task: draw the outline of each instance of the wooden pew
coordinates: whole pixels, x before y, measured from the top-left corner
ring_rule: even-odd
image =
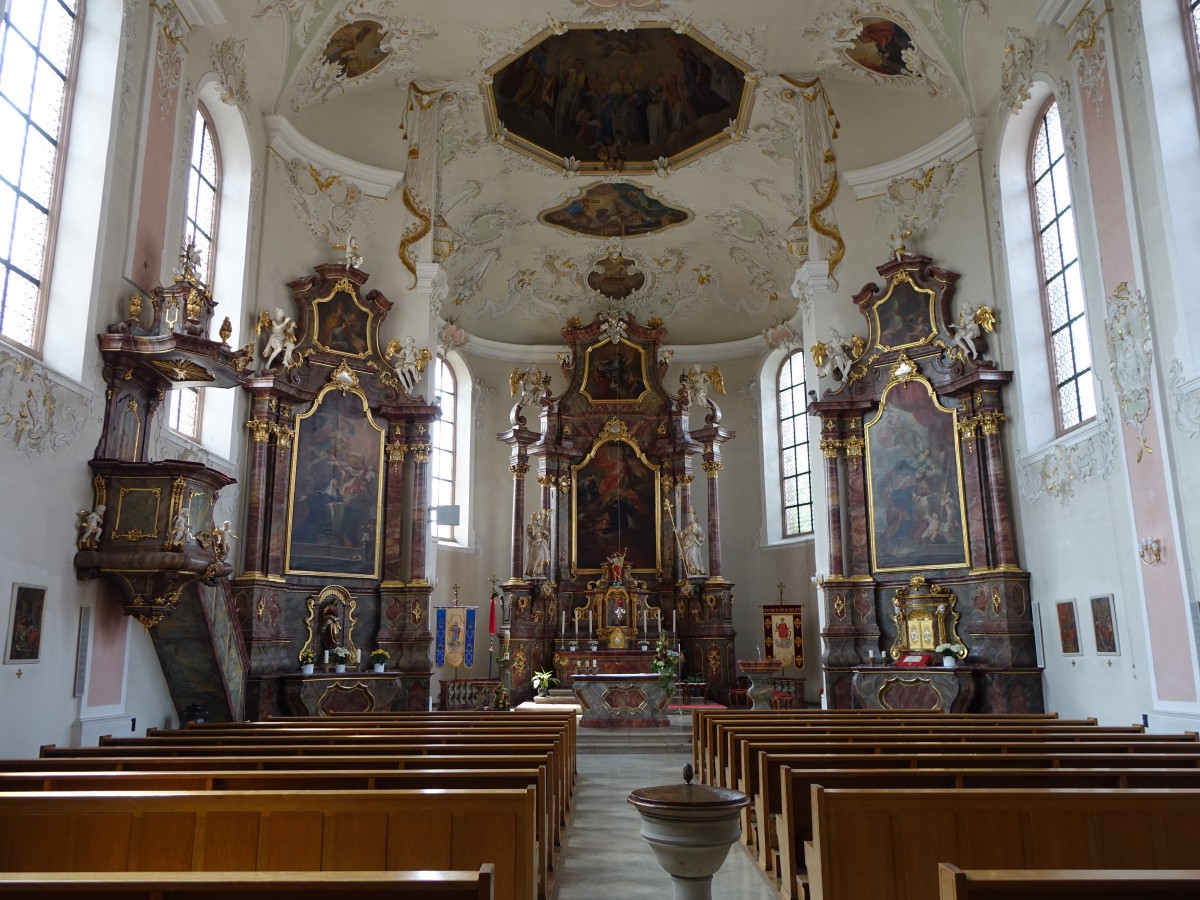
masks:
[[[1200,792],[1200,769],[1117,769],[1007,768],[864,770],[795,770],[785,767],[783,771],[783,793],[778,838],[781,887],[785,897],[800,896],[798,884],[802,881],[805,844],[813,840],[812,793],[814,785],[829,789],[892,790],[929,789],[950,792],[974,788],[1067,789],[1079,792],[1088,789],[1186,789]],[[789,885],[798,892],[794,895],[788,892]]]
[[[1096,898],[1146,898],[1150,900],[1193,900],[1200,895],[1200,870],[1088,870],[1070,869],[978,870],[965,871],[955,866],[939,863],[939,900],[1092,900]]]
[[[755,841],[760,867],[769,872],[776,872],[779,867],[776,856],[779,841],[770,839],[772,832],[778,833],[778,820],[782,812],[782,770],[791,767],[802,773],[812,770],[848,769],[907,769],[1018,768],[1030,769],[1087,768],[1115,769],[1133,765],[1140,769],[1181,769],[1185,771],[1200,770],[1200,754],[1192,756],[1153,754],[1138,754],[1133,759],[1126,753],[1107,754],[1038,752],[997,754],[961,753],[916,754],[906,758],[893,754],[829,754],[819,755],[759,752],[757,756],[759,772],[752,800],[755,810]],[[808,818],[806,794],[799,811]]]
[[[536,818],[535,832],[538,868],[539,896],[545,898],[550,892],[550,871],[553,860],[552,844],[554,831],[548,799],[546,767],[542,765],[535,769],[481,769],[341,771],[337,770],[303,771],[249,771],[189,770],[136,772],[124,771],[88,771],[0,772],[0,793],[12,791],[241,791],[254,790],[277,791],[348,791],[438,789],[471,790],[535,788]]]
[[[244,900],[328,900],[332,897],[349,896],[359,900],[397,900],[401,898],[433,898],[437,900],[492,900],[494,865],[484,864],[476,871],[350,872],[134,872],[11,873],[0,875],[0,896],[8,900],[77,900],[81,897],[112,897],[118,900]]]
[[[909,790],[835,790],[812,788],[814,838],[805,848],[811,900],[900,900],[938,895],[938,863],[945,862],[964,868],[1081,868],[1200,869],[1200,790],[1023,790],[1019,789]]]
[[[537,890],[534,862],[534,790],[458,791],[355,791],[284,793],[261,791],[135,793],[14,792],[0,795],[0,872],[130,871],[400,871],[422,869],[475,869],[489,862],[495,866],[494,897],[533,900]]]

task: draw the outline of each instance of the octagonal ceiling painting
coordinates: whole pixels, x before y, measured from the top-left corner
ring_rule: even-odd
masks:
[[[729,142],[731,121],[741,130],[748,115],[751,92],[743,66],[717,52],[694,32],[680,34],[665,26],[619,31],[573,27],[562,33],[539,37],[520,54],[490,71],[489,98],[496,120],[504,126],[506,142],[558,166],[572,157],[586,170],[649,170],[660,157],[676,163]]]

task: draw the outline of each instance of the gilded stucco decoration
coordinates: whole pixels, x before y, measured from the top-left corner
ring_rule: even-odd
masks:
[[[168,2],[162,5],[152,3],[152,7],[158,14],[159,33],[157,37],[155,51],[157,66],[156,80],[157,84],[158,116],[160,121],[165,121],[174,108],[181,77],[186,45],[183,40],[189,30],[186,21],[173,2]]]
[[[52,371],[39,363],[0,345],[0,435],[26,456],[60,450],[70,445],[83,429],[90,415],[93,399],[90,395],[81,393],[58,378]]]
[[[669,15],[671,0],[569,0],[570,4],[582,12],[589,14],[589,18],[603,24],[608,30],[623,31],[630,31],[642,23],[647,14]]]
[[[373,218],[373,198],[367,196],[359,186],[340,173],[324,168],[318,168],[312,163],[297,157],[286,159],[273,151],[272,157],[285,180],[289,196],[312,235],[325,238],[332,245],[352,230],[369,231]]]
[[[1019,480],[1021,495],[1027,502],[1036,503],[1046,500],[1056,500],[1064,509],[1080,484],[1096,478],[1106,479],[1111,472],[1115,461],[1116,436],[1110,419],[1105,416],[1095,429],[1088,429],[1085,437],[1070,442],[1062,441],[1019,463]]]
[[[999,108],[1001,113],[1017,114],[1025,102],[1031,99],[1030,89],[1035,69],[1045,67],[1045,40],[1041,38],[1034,40],[1023,35],[1015,27],[1008,27],[1003,32],[1004,46],[1001,68],[1001,79]]]
[[[1173,405],[1174,418],[1177,426],[1190,438],[1200,437],[1200,378],[1185,379],[1183,363],[1176,358],[1170,362],[1168,381],[1168,389]]]
[[[1105,334],[1110,360],[1110,369],[1122,418],[1126,424],[1136,430],[1138,446],[1136,461],[1140,463],[1145,453],[1153,452],[1146,437],[1144,424],[1152,409],[1151,379],[1153,363],[1153,344],[1147,303],[1144,293],[1122,281],[1106,299]]]
[[[1092,103],[1098,115],[1103,104],[1106,77],[1107,53],[1105,36],[1107,29],[1105,22],[1109,12],[1104,2],[1089,0],[1066,27],[1066,37],[1071,46],[1067,57],[1074,62],[1079,83],[1083,92]]]
[[[803,193],[807,199],[807,245],[804,259],[826,260],[828,266],[828,275],[832,278],[845,253],[845,244],[832,208],[839,189],[836,155],[833,142],[837,137],[839,122],[820,79],[801,80],[788,78],[789,82],[798,90],[802,101],[803,140],[799,182],[803,184]],[[793,231],[804,231],[799,218],[793,226]],[[798,241],[803,239],[798,235],[788,235]]]
[[[836,67],[869,80],[878,85],[901,84],[922,88],[932,96],[940,96],[948,90],[947,76],[943,67],[915,43],[916,30],[908,19],[894,10],[878,4],[865,4],[834,13],[823,13],[804,29],[803,36],[821,43],[825,47],[817,63]]]
[[[353,0],[326,25],[327,37],[309,48],[310,58],[305,66],[292,102],[292,108],[296,111],[317,100],[324,102],[343,93],[348,85],[369,86],[390,78],[396,85],[408,84],[415,71],[411,56],[436,36],[436,31],[422,20],[395,15],[393,4],[387,0]]]
[[[245,52],[245,40],[231,37],[218,44],[214,44],[211,49],[211,61],[222,87],[221,100],[230,106],[244,107],[250,98],[247,90],[246,81],[247,74],[244,62]]]
[[[943,158],[931,165],[892,179],[886,186],[884,194],[878,201],[879,220],[896,234],[910,233],[916,237],[936,225],[962,179],[965,168],[961,161]]]

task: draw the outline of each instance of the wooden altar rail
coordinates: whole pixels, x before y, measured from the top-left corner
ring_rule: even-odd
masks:
[[[1200,769],[987,769],[817,770],[784,768],[783,775],[782,811],[778,821],[780,888],[785,897],[803,897],[805,844],[814,840],[812,793],[815,785],[825,789],[900,789],[905,790],[928,789],[950,792],[974,788],[1065,789],[1080,792],[1090,789],[1188,789],[1200,793]]]
[[[1106,754],[1038,752],[988,754],[970,753],[920,753],[905,757],[894,754],[827,754],[821,755],[757,752],[757,777],[752,798],[754,809],[754,846],[757,850],[759,864],[766,872],[778,874],[780,867],[778,856],[779,821],[784,803],[782,772],[786,766],[802,772],[812,770],[872,769],[898,770],[986,768],[1043,769],[1119,769],[1128,766],[1152,770],[1200,771],[1200,755],[1138,754],[1133,757],[1126,753]],[[807,817],[805,803],[797,806],[798,814]]]
[[[116,793],[15,792],[0,795],[0,872],[133,871],[395,871],[433,869],[475,869],[488,862],[495,865],[494,889],[497,900],[532,900],[536,895],[534,790],[370,791],[280,793],[267,791]]]
[[[1200,790],[1177,790],[964,789],[960,790],[830,790],[817,786],[812,791],[814,838],[805,848],[811,900],[905,900],[938,896],[939,863],[949,863],[964,869],[1014,867],[1200,869]]]
[[[940,721],[974,721],[982,723],[993,721],[1015,721],[1019,722],[1057,720],[1057,714],[955,714],[932,711],[911,711],[859,710],[855,709],[788,711],[762,710],[721,710],[700,709],[692,711],[693,723],[693,758],[699,778],[711,784],[712,761],[715,757],[714,751],[716,727],[719,723],[766,723],[779,724],[796,721],[803,722],[813,721],[834,724],[838,722],[917,720],[933,719]]]
[[[1099,900],[1134,897],[1150,900],[1193,900],[1200,895],[1200,870],[1146,870],[1142,869],[1098,870],[1065,869],[977,870],[964,871],[955,866],[943,863],[939,867],[939,900]]]
[[[321,900],[350,896],[358,900],[399,900],[403,898],[446,900],[492,900],[494,865],[484,864],[476,871],[357,872],[129,872],[11,873],[0,875],[0,896],[8,900],[77,900],[81,897],[112,897],[118,900],[223,900],[253,898],[265,900]]]
[[[553,827],[550,816],[546,766],[536,768],[510,769],[495,768],[446,770],[309,771],[233,772],[190,770],[137,772],[123,771],[90,771],[0,772],[0,793],[15,791],[236,791],[256,790],[277,791],[362,791],[408,789],[451,789],[470,790],[535,788],[536,821],[535,830],[539,896],[545,898],[549,893]]]

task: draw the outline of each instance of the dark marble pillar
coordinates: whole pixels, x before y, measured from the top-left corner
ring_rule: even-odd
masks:
[[[528,458],[524,447],[518,447],[516,460],[509,465],[509,469],[513,476],[513,516],[511,554],[510,582],[522,581],[524,573],[523,553],[524,549],[523,532],[525,518],[524,487],[524,479],[529,470]]]
[[[824,464],[826,492],[826,505],[828,540],[828,565],[830,574],[836,576],[844,574],[844,553],[841,520],[841,494],[840,475],[838,463],[842,443],[838,436],[838,422],[834,419],[828,419],[824,422],[820,448]]]

